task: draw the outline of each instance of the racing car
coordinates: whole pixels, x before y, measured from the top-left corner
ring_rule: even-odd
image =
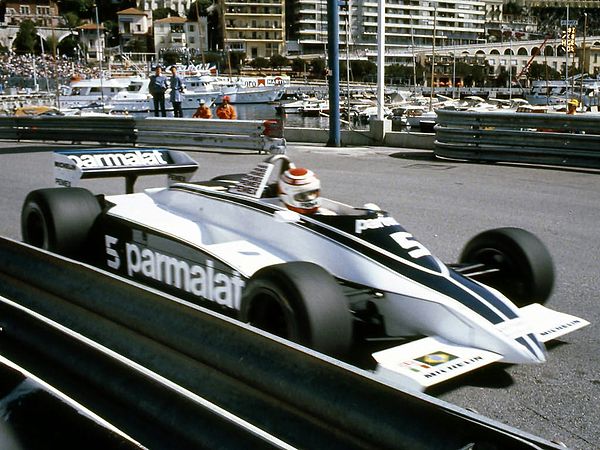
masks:
[[[357,207],[322,197],[321,202],[328,214],[303,214],[287,209],[278,196],[275,181],[292,163],[286,155],[273,155],[245,174],[231,174],[204,181],[190,182],[198,164],[184,153],[165,149],[104,149],[55,152],[55,179],[59,187],[31,191],[24,201],[21,218],[24,242],[77,259],[169,293],[332,356],[344,358],[353,352],[358,341],[381,341],[386,345],[372,354],[376,375],[406,388],[421,390],[491,363],[540,363],[546,360],[545,342],[588,325],[586,320],[543,307],[552,290],[554,278],[553,262],[544,244],[532,234],[519,228],[500,228],[482,232],[469,241],[455,264],[444,264],[388,213],[372,203]],[[87,177],[125,176],[128,192],[118,195],[95,195],[76,184]],[[134,193],[135,178],[144,174],[167,173],[169,185]]]

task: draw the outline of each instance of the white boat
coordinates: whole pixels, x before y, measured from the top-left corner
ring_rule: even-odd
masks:
[[[565,104],[568,99],[574,98],[578,100],[580,99],[586,107],[595,106],[599,106],[600,92],[600,79],[585,78],[582,83],[581,79],[574,79],[567,82],[564,80],[548,80],[550,81],[538,80],[533,82],[530,92],[525,95],[525,99],[532,105],[554,105]]]
[[[95,78],[72,81],[68,86],[63,86],[59,98],[60,108],[78,108],[85,107],[93,103],[100,104],[107,103],[118,93],[127,89],[131,81],[130,77],[122,78],[106,78],[108,79]]]
[[[149,79],[144,78],[137,80],[132,80],[129,86],[112,97],[110,103],[112,114],[151,112],[154,108],[153,99],[148,89]],[[205,89],[195,90],[193,85],[189,89],[186,81],[186,89],[183,94],[182,105],[182,110],[196,110],[202,100],[208,105],[213,104],[220,92],[213,89]],[[165,92],[165,104],[167,110],[173,109],[170,100],[170,91]]]
[[[224,95],[230,96],[230,103],[268,103],[280,101],[286,89],[290,84],[290,79],[286,76],[266,76],[264,77],[239,77],[235,78],[227,77],[215,77],[214,81],[216,85],[221,91],[221,96],[217,98],[217,102],[221,102]]]

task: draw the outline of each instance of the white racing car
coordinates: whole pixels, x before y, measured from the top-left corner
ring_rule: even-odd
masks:
[[[532,233],[512,227],[485,231],[467,243],[457,264],[444,264],[387,213],[374,205],[357,208],[324,198],[321,205],[330,213],[305,215],[288,210],[278,198],[273,180],[291,164],[285,155],[275,155],[244,175],[230,175],[203,182],[188,182],[198,165],[184,153],[160,149],[109,149],[55,152],[56,182],[63,187],[35,190],[26,197],[22,212],[22,234],[25,242],[78,259],[149,285],[330,355],[347,357],[359,340],[387,340],[390,346],[374,353],[377,374],[404,387],[421,390],[492,362],[538,363],[546,361],[545,342],[589,324],[585,320],[543,307],[553,287],[553,264],[546,248]],[[74,185],[81,177],[126,176],[129,192],[123,195],[97,196]],[[170,185],[133,194],[133,183],[139,174],[169,173]]]

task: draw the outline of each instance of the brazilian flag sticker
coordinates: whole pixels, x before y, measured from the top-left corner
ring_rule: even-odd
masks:
[[[450,361],[458,358],[457,356],[441,351],[436,351],[438,352],[431,353],[415,359],[415,360],[431,366],[434,366],[446,363]]]

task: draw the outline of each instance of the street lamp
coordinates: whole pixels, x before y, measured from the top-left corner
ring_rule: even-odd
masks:
[[[103,72],[102,59],[100,51],[102,46],[102,43],[100,37],[100,27],[98,13],[98,7],[96,3],[93,4],[95,11],[96,22],[97,30],[97,50],[96,54],[97,58],[96,58],[99,62],[100,76],[101,98],[103,113],[105,110],[104,100],[103,81]],[[102,54],[103,56],[103,51]]]

